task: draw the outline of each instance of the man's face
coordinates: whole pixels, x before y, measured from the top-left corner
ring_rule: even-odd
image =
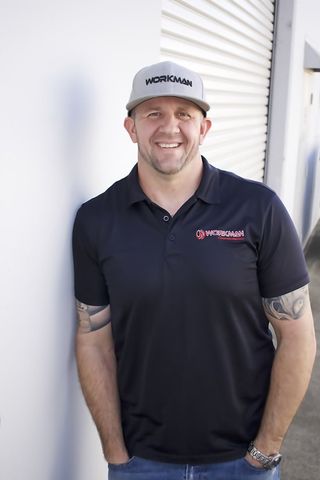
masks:
[[[159,173],[169,175],[176,174],[194,159],[199,157],[199,147],[211,125],[211,121],[204,117],[200,109],[194,103],[175,97],[158,97],[144,102],[136,107],[132,118],[126,117],[125,126],[133,142],[138,144],[139,161],[146,163]]]

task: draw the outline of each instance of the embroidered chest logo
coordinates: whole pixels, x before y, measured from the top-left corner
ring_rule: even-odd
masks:
[[[214,229],[210,230],[198,229],[196,232],[196,238],[199,240],[203,240],[206,238],[211,237],[215,237],[219,240],[223,240],[234,241],[242,240],[245,238],[245,234],[244,230],[222,230]]]

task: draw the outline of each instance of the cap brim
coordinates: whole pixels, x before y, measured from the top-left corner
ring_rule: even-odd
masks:
[[[181,98],[189,101],[196,105],[202,110],[206,112],[210,110],[210,105],[206,102],[196,99],[192,97],[184,96],[173,94],[168,93],[164,93],[162,94],[152,95],[138,98],[133,101],[128,103],[126,106],[127,111],[129,112],[134,108],[140,104],[144,102],[153,98],[164,97],[172,97]]]

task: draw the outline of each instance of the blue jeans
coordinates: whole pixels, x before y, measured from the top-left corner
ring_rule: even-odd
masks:
[[[108,464],[108,480],[280,480],[280,472],[279,467],[271,470],[266,470],[262,468],[252,466],[243,458],[237,460],[214,464],[206,464],[198,465],[165,463],[146,459],[134,456],[127,463],[118,465]]]

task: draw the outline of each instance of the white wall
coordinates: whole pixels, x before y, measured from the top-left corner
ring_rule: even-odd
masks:
[[[278,22],[276,34],[275,53],[270,124],[271,126],[266,179],[268,184],[279,193],[294,220],[301,239],[305,242],[320,214],[320,204],[317,212],[318,199],[315,195],[311,198],[308,192],[310,188],[308,176],[308,160],[313,151],[317,156],[320,148],[319,139],[314,138],[313,145],[309,144],[309,150],[302,153],[302,142],[305,134],[304,130],[305,112],[305,91],[307,87],[305,82],[304,59],[305,42],[307,41],[320,53],[320,39],[319,30],[320,4],[318,0],[278,0]],[[305,230],[305,214],[307,209],[313,209],[312,219],[307,232]],[[314,73],[314,80],[315,93],[319,92],[319,73]],[[313,187],[314,194],[320,187],[320,182]],[[316,101],[319,108],[319,95],[316,93]],[[314,118],[314,129],[319,119]],[[306,204],[307,198],[311,205]]]
[[[0,283],[2,314],[0,338],[0,478],[14,480],[78,480],[106,478],[106,466],[102,459],[98,439],[78,387],[73,352],[74,316],[71,250],[71,229],[75,211],[81,202],[103,190],[116,179],[126,174],[135,162],[135,151],[122,127],[132,76],[137,69],[159,59],[160,1],[55,0],[0,0],[0,91],[1,245],[0,249],[2,273]]]

